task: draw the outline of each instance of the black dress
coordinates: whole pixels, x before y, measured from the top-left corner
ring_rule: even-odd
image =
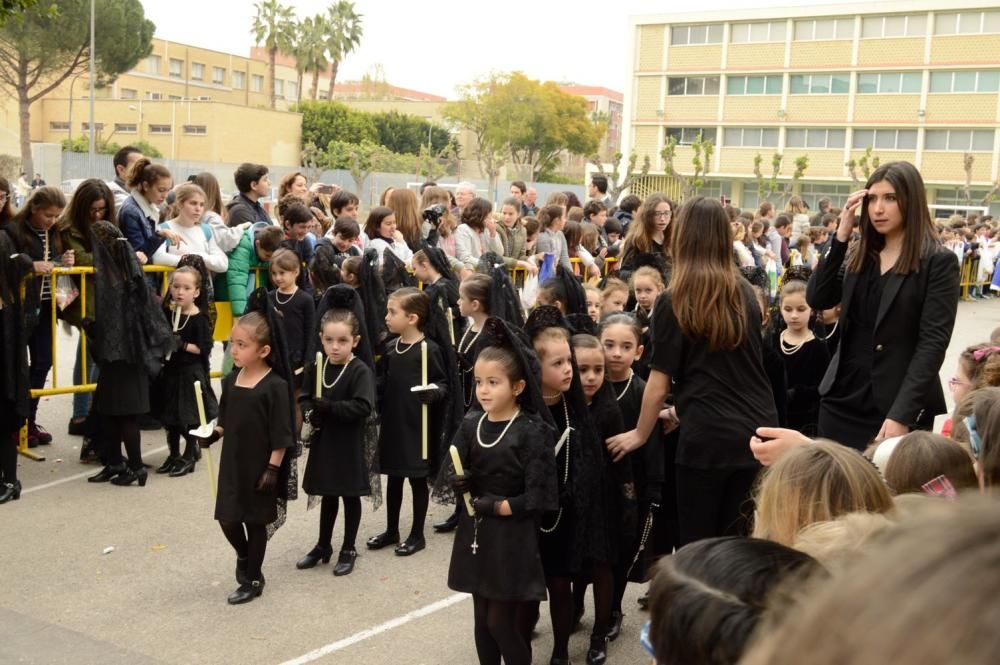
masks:
[[[846,317],[851,323],[851,334],[841,339],[841,364],[834,384],[821,401],[819,413],[819,435],[862,451],[878,433],[887,416],[877,405],[872,390],[873,342],[876,318],[885,284],[892,272],[881,275],[877,262],[869,262],[859,279]]]
[[[474,367],[480,351],[491,343],[487,336],[473,331],[470,326],[457,340],[456,349],[458,357],[459,372],[462,385],[463,402],[466,412],[480,408],[475,392],[475,384]]]
[[[113,361],[111,362],[98,362],[99,372],[92,406],[96,413],[106,416],[136,416],[150,413],[150,381],[144,364],[124,361]]]
[[[637,498],[631,459],[624,459],[615,463],[605,446],[601,446],[604,471],[601,475],[603,507],[606,523],[605,536],[607,540],[605,547],[608,555],[602,563],[617,564],[633,551],[637,519]],[[595,395],[589,406],[594,424],[600,441],[604,441],[625,431],[621,412],[610,384],[606,382]]]
[[[480,435],[486,446],[478,444],[477,432],[483,412],[474,411],[467,415],[454,441],[466,471],[473,479],[474,496],[487,496],[508,500],[513,514],[508,517],[490,516],[478,519],[470,518],[460,497],[459,523],[453,546],[448,578],[448,588],[496,601],[540,601],[546,598],[545,578],[539,549],[538,526],[540,514],[557,508],[556,472],[551,432],[538,417],[522,412],[514,421],[492,422],[482,419]],[[499,438],[509,423],[511,427]]]
[[[826,371],[830,357],[824,342],[815,337],[805,343],[796,351],[789,353],[789,347],[779,340],[781,356],[784,363],[787,383],[787,426],[809,436],[816,436],[820,401],[818,387]]]
[[[286,382],[271,370],[252,389],[236,385],[241,371],[236,370],[224,379],[219,407],[219,426],[225,429],[220,462],[215,517],[218,521],[267,524],[277,520],[277,500],[276,496],[257,493],[254,488],[268,465],[272,450],[293,448],[294,442],[290,413],[292,407]]]
[[[206,420],[210,421],[218,415],[218,405],[208,374],[209,358],[213,343],[212,331],[207,314],[199,313],[190,317],[182,315],[179,319],[179,330],[174,334],[180,337],[181,345],[195,344],[201,352],[196,354],[178,349],[172,352],[156,382],[155,390],[156,398],[154,408],[158,418],[166,427],[180,428],[185,435],[188,429],[200,426],[199,417],[193,386],[195,381],[200,381]]]
[[[282,315],[281,319],[285,332],[290,367],[296,372],[295,387],[300,388],[303,380],[301,370],[305,363],[312,360],[309,355],[314,347],[313,340],[315,333],[315,303],[310,292],[300,287],[292,296],[283,295],[275,290],[268,293],[269,300]]]
[[[357,357],[347,365],[325,365],[324,378],[327,383],[336,382],[332,388],[324,388],[322,400],[329,403],[332,413],[324,413],[313,437],[303,478],[303,490],[312,496],[343,496],[354,497],[367,496],[371,493],[368,464],[365,457],[364,434],[367,420],[374,410],[375,396],[375,380],[371,369]],[[306,369],[302,398],[312,398],[315,387],[314,363]]]
[[[380,472],[388,476],[413,478],[429,476],[433,467],[433,457],[438,454],[435,433],[441,430],[444,408],[443,398],[449,388],[441,349],[433,340],[427,339],[427,382],[436,384],[438,389],[435,401],[428,409],[428,460],[422,457],[421,401],[410,389],[421,384],[421,343],[405,344],[394,341],[389,343],[379,362],[379,377],[381,426],[379,440],[379,456]]]

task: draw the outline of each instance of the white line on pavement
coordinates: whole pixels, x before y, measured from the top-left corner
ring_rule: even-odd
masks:
[[[296,658],[286,661],[280,665],[304,665],[363,641],[406,624],[414,620],[447,608],[471,597],[469,594],[459,593],[442,599],[423,607],[370,628],[363,630],[348,637],[316,649]]]
[[[22,494],[26,494],[60,485],[84,478],[94,474],[94,471],[87,471],[36,486],[25,488],[22,490]],[[153,454],[162,452],[168,449],[166,445],[158,448],[151,449],[143,452],[149,454]]]

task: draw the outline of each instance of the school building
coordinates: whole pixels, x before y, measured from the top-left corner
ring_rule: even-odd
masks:
[[[810,7],[734,10],[632,17],[630,27],[630,81],[624,104],[623,145],[651,159],[651,175],[632,188],[638,195],[677,187],[665,175],[661,152],[669,137],[676,137],[675,170],[688,175],[693,171],[691,145],[699,133],[715,145],[701,193],[710,196],[728,195],[738,207],[755,207],[761,197],[753,162],[759,153],[763,175],[770,177],[773,154],[784,155],[780,180],[789,182],[797,156],[808,155],[808,169],[793,189],[814,209],[818,198],[828,196],[839,206],[856,185],[847,162],[864,157],[867,148],[883,162],[908,159],[922,171],[932,205],[965,204],[968,198],[978,203],[998,180],[1000,162],[1000,8],[995,1],[907,0]],[[964,193],[967,177],[971,180],[971,198]],[[860,166],[854,176],[866,180]]]

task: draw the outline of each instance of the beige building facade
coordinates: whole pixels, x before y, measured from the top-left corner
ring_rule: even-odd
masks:
[[[929,0],[905,0],[874,3],[633,17],[630,28],[630,86],[625,98],[623,144],[651,159],[654,173],[665,172],[661,151],[671,135],[678,141],[674,166],[682,173],[691,171],[692,141],[700,133],[716,145],[703,194],[730,196],[737,206],[755,206],[760,198],[753,168],[755,155],[761,154],[766,175],[775,152],[784,156],[783,179],[791,175],[796,157],[808,155],[809,167],[795,188],[812,206],[823,195],[841,204],[855,184],[847,163],[864,155],[867,148],[883,162],[901,158],[912,162],[922,171],[932,203],[964,204],[965,156],[970,154],[973,198],[984,196],[1000,175],[1000,11],[996,2]],[[642,186],[647,192],[666,186],[666,177],[650,176]]]

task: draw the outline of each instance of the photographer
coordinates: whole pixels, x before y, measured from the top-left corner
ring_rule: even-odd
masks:
[[[422,224],[422,234],[428,246],[440,248],[447,257],[452,269],[460,272],[465,270],[465,265],[456,258],[456,238],[454,233],[458,224],[451,209],[451,197],[446,189],[433,185],[428,185],[424,190],[421,196]]]

